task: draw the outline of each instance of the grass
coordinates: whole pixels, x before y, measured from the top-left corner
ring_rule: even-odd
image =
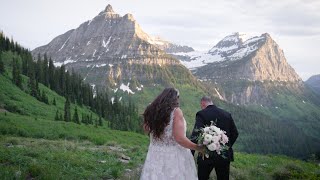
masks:
[[[125,169],[131,169],[142,163],[144,156],[145,149],[138,146],[128,146],[123,152],[111,150],[108,145],[102,145],[98,146],[89,141],[50,140],[18,137],[0,136],[0,166],[1,168],[0,173],[1,179],[28,179],[32,178],[39,179],[103,179],[120,178],[122,175]],[[118,161],[122,154],[131,157],[131,161],[128,164]],[[118,143],[117,146],[121,147]]]
[[[20,137],[4,135],[0,136],[0,176],[4,179],[25,179],[29,178],[42,179],[127,179],[123,176],[126,169],[134,169],[143,163],[146,155],[147,150],[148,138],[143,135],[139,142],[133,137],[142,135],[131,133],[125,137],[125,141],[134,141],[135,145],[117,142],[124,137],[121,137],[108,141],[102,145],[98,145],[88,140],[62,140],[64,139],[51,140],[39,138],[34,138]],[[231,168],[230,175],[231,179],[320,179],[320,174],[319,165],[283,156],[249,154],[236,152],[235,155],[235,161],[231,163]],[[118,161],[123,153],[131,158],[128,164]],[[119,150],[111,150],[111,147],[118,147]],[[213,180],[215,176],[213,170],[212,175]],[[114,132],[111,134],[117,134],[122,132]],[[138,179],[138,177],[133,178]]]
[[[235,161],[231,163],[231,170],[230,175],[235,179],[320,179],[320,174],[319,165],[315,163],[311,163],[291,158],[286,156],[264,155],[251,154],[241,153],[235,153]]]
[[[146,143],[144,136],[139,134],[134,134],[134,137],[131,132],[112,130],[106,127],[100,127],[96,128],[92,125],[79,125],[71,122],[57,121],[41,119],[35,119],[31,117],[19,115],[7,112],[8,113],[0,113],[0,133],[4,135],[8,135],[26,137],[39,138],[43,138],[53,140],[57,139],[78,140],[88,140],[98,145],[100,145],[117,139],[117,143],[129,145],[140,145],[135,143],[137,142],[143,141]],[[128,143],[126,137],[130,136],[130,140]]]
[[[17,113],[24,115],[29,116],[40,119],[54,120],[57,109],[60,113],[64,113],[64,108],[65,98],[59,95],[45,86],[39,83],[39,87],[41,91],[45,91],[48,97],[49,101],[49,105],[39,101],[24,91],[13,85],[10,79],[7,77],[0,75],[0,80],[1,84],[0,89],[0,107],[4,107],[4,108]],[[78,105],[78,113],[81,118],[81,113],[89,114],[93,114],[93,118],[96,119],[99,117],[85,106],[79,107]],[[24,82],[24,86],[27,86],[28,77],[23,76]],[[73,114],[75,108],[75,104],[71,104],[71,114]],[[56,101],[56,105],[52,104],[54,98]]]

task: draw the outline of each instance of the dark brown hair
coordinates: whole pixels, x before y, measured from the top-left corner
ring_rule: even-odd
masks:
[[[173,88],[167,88],[163,90],[163,92],[159,95],[158,95],[152,103],[148,105],[143,114],[144,120],[144,125],[149,131],[149,133],[152,133],[155,138],[160,139],[166,126],[167,126],[170,120],[170,115],[173,109],[177,107],[179,107],[179,92],[177,89]]]

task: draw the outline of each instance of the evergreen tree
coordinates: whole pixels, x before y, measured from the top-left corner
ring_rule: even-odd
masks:
[[[99,126],[103,126],[103,122],[101,116],[99,116]]]
[[[86,119],[87,116],[82,113],[81,117],[81,121],[82,123],[87,125],[88,123]]]
[[[23,54],[21,55],[22,59],[22,74],[26,75],[27,77],[28,73],[28,60],[27,56],[29,56],[27,54]]]
[[[34,76],[32,72],[31,72],[28,83],[28,86],[30,91],[30,95],[38,99],[39,98],[39,94],[38,91],[39,93],[38,83],[36,81]]]
[[[55,68],[52,60],[50,57],[48,71],[48,76],[50,89],[54,90],[55,88],[55,84],[54,69]]]
[[[80,124],[79,116],[78,115],[77,107],[76,105],[73,117],[73,122],[78,123],[76,124]]]
[[[57,121],[61,120],[60,119],[59,115],[59,111],[57,109],[55,117],[56,122]]]
[[[12,67],[12,74],[13,80],[12,80],[15,85],[17,85],[21,90],[22,88],[22,79],[20,73],[20,67],[17,59],[14,58],[12,64],[13,62]]]
[[[90,123],[88,124],[93,124],[93,121],[91,120],[89,115],[87,115],[87,117],[86,117],[88,122]]]
[[[47,104],[49,104],[48,98],[44,91],[42,91],[41,97],[41,101]]]
[[[58,78],[59,86],[60,94],[66,97],[67,97],[67,93],[65,93],[66,88],[65,87],[65,83],[66,85],[65,80],[65,74],[66,74],[65,70],[65,66],[63,65],[62,65],[59,70],[59,80]]]
[[[37,81],[41,83],[45,82],[43,80],[43,74],[42,67],[41,56],[39,52],[38,56],[35,69],[35,76]]]
[[[2,53],[0,50],[0,74],[3,74],[5,71],[4,64],[2,60]]]
[[[60,113],[60,115],[59,120],[62,121],[63,119],[62,113]]]
[[[67,96],[64,108],[64,121],[68,122],[71,121],[71,117],[70,106],[70,102],[68,97]]]
[[[43,80],[43,84],[48,87],[49,86],[49,82],[48,67],[48,60],[46,52],[44,55],[44,59],[42,65]]]
[[[94,122],[96,129],[98,126],[98,120],[96,119],[94,120],[95,124]]]
[[[54,97],[52,105],[53,104],[55,107],[56,105],[56,101]]]

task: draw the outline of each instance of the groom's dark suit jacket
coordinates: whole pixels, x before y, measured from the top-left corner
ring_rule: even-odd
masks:
[[[198,112],[197,111],[195,125],[191,136],[191,140],[195,143],[197,143],[197,136],[198,138],[200,132],[196,131],[206,126],[210,126],[212,121],[216,122],[216,126],[225,131],[226,131],[226,135],[229,137],[228,147],[230,147],[228,151],[223,154],[228,158],[224,159],[220,157],[222,156],[214,155],[207,158],[202,159],[202,156],[198,156],[198,162],[200,161],[204,161],[208,163],[215,163],[218,161],[233,161],[234,159],[233,151],[232,147],[236,140],[238,136],[238,132],[235,124],[233,119],[232,118],[231,114],[219,108],[214,105],[209,105],[204,109]]]

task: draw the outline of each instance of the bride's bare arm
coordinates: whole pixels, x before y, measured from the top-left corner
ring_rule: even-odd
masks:
[[[185,128],[184,123],[183,114],[180,108],[177,108],[174,113],[173,128],[173,132],[172,132],[174,137],[177,142],[177,143],[186,148],[193,150],[201,150],[201,148],[197,146],[198,145],[194,143],[189,140],[185,135]]]

